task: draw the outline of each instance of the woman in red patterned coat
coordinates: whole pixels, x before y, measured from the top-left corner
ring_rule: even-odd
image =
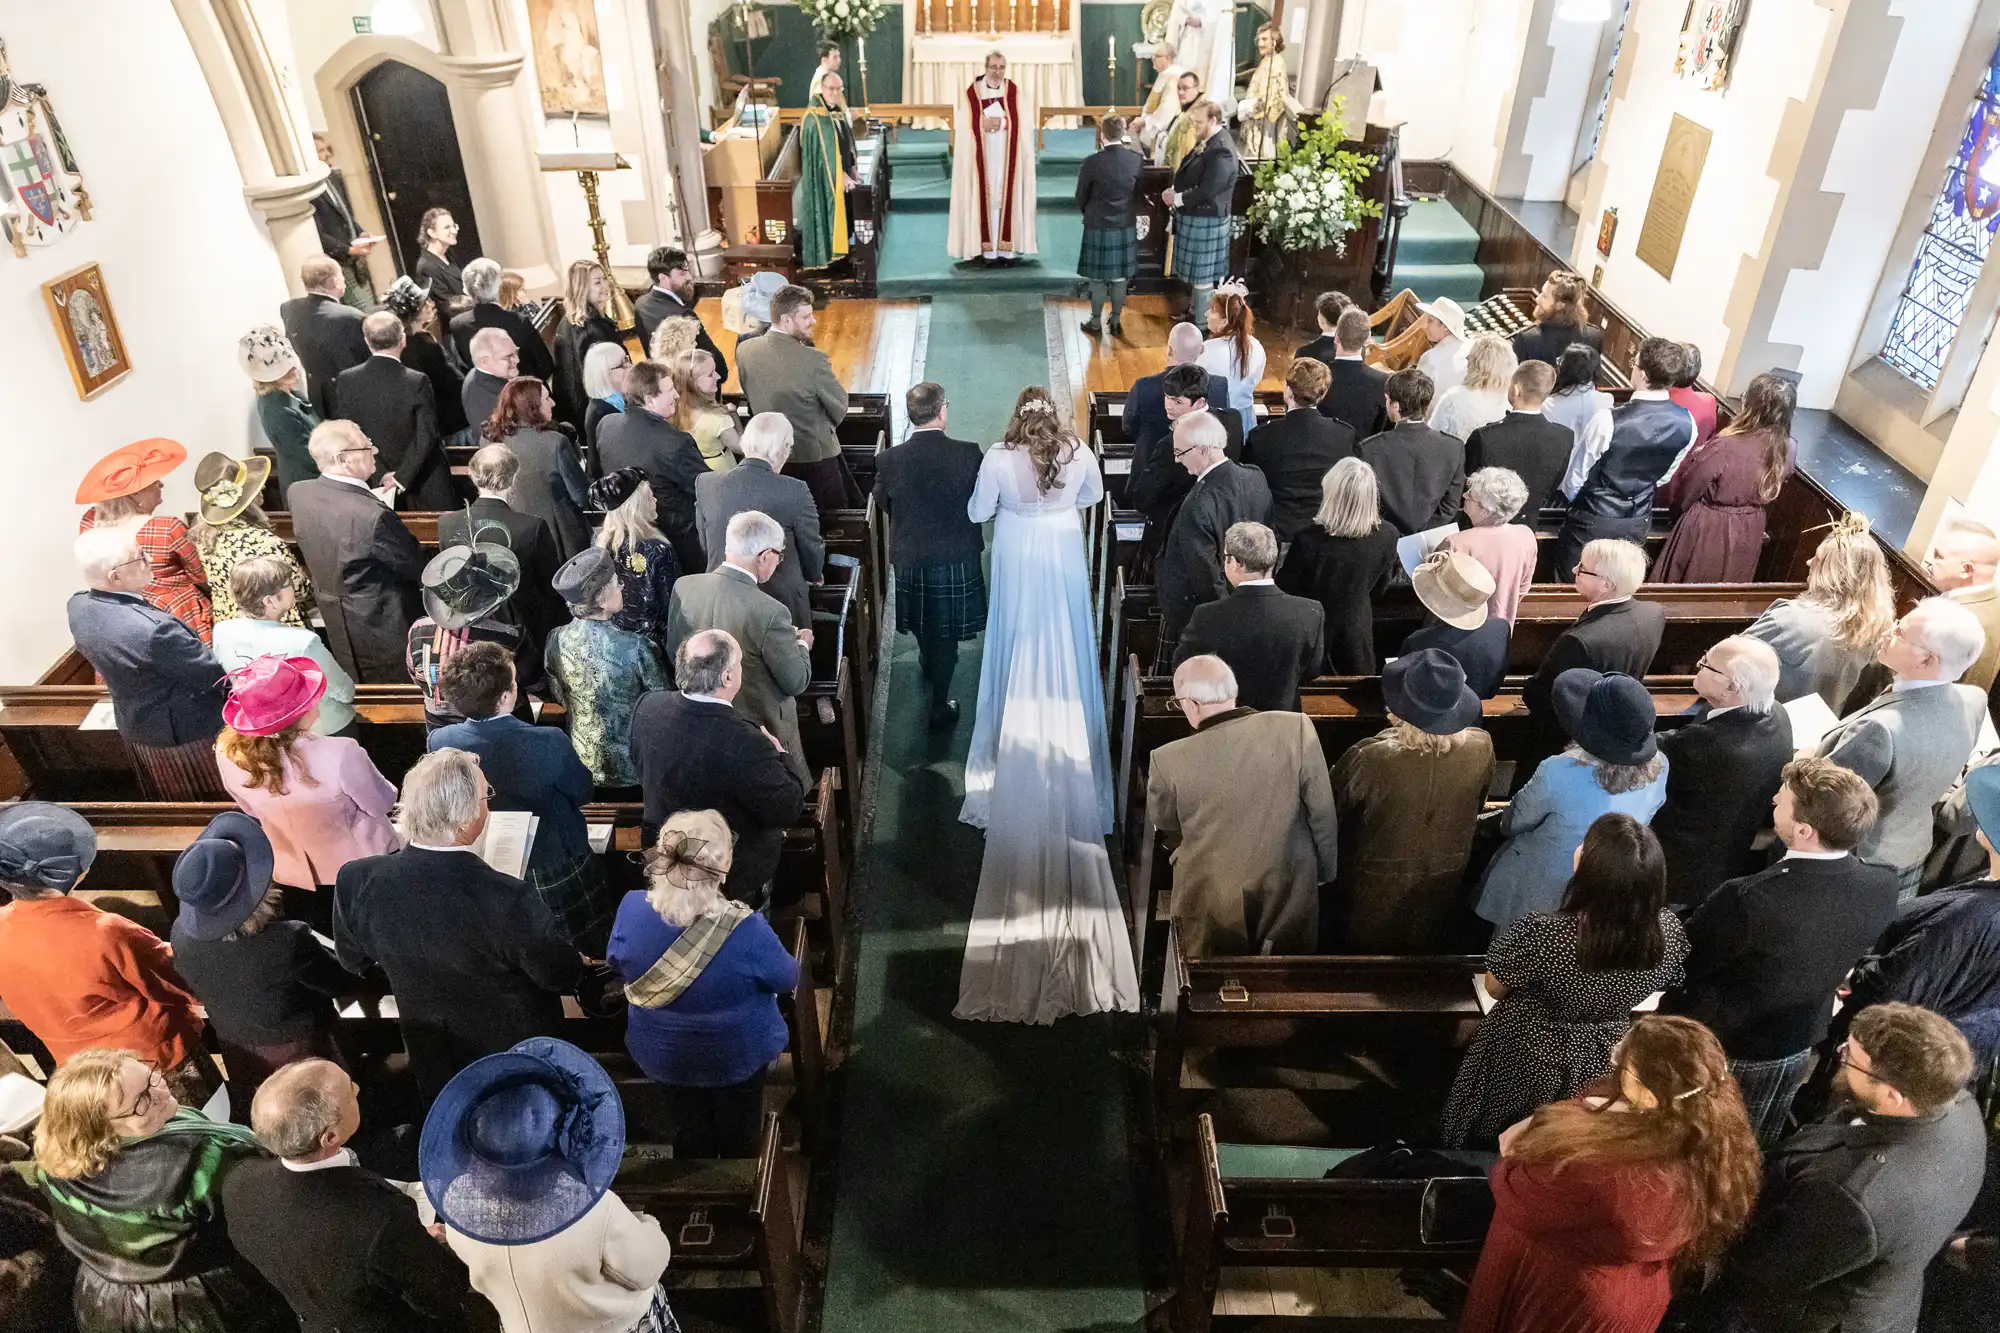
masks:
[[[78,488],[76,502],[91,505],[78,524],[80,533],[101,525],[131,528],[153,574],[142,594],[148,603],[182,620],[208,644],[212,638],[213,613],[207,573],[188,528],[180,517],[156,513],[163,499],[162,479],[185,460],[186,450],[175,441],[151,438],[116,450],[94,464]]]
[[[1614,1053],[1612,1071],[1593,1094],[1544,1107],[1500,1136],[1501,1158],[1490,1170],[1496,1207],[1460,1325],[1462,1333],[1653,1333],[1667,1309],[1673,1275],[1697,1273],[1721,1254],[1751,1216],[1761,1176],[1759,1152],[1722,1047],[1705,1026],[1681,1017],[1648,1016],[1637,1020]]]

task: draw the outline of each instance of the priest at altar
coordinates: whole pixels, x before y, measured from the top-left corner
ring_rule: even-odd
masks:
[[[818,88],[801,122],[799,173],[793,196],[794,225],[798,229],[801,264],[808,269],[823,268],[849,254],[849,225],[846,202],[857,156],[845,108],[841,75],[824,69],[816,80]]]
[[[1176,51],[1178,66],[1197,75],[1204,95],[1221,108],[1225,117],[1232,117],[1235,110],[1235,68],[1234,5],[1228,0],[1173,0],[1165,37]]]
[[[1177,50],[1171,42],[1163,40],[1155,45],[1151,58],[1155,79],[1144,103],[1136,129],[1136,136],[1143,151],[1152,155],[1156,143],[1166,132],[1183,109],[1178,92],[1178,83],[1183,71],[1179,63]]]
[[[951,202],[947,252],[955,259],[1009,262],[1037,252],[1035,233],[1036,173],[1034,150],[1036,111],[1031,96],[1006,75],[1006,58],[996,50],[985,58],[985,73],[965,88],[954,116]]]

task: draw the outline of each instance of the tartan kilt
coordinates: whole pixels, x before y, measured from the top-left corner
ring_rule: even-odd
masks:
[[[1103,281],[1128,280],[1136,275],[1138,267],[1137,254],[1138,239],[1136,226],[1114,229],[1098,229],[1087,226],[1083,230],[1078,270],[1079,276],[1088,280]]]
[[[1214,285],[1227,275],[1232,234],[1232,219],[1228,217],[1213,218],[1176,215],[1174,225],[1172,269],[1170,276],[1195,286]]]
[[[987,615],[987,591],[979,559],[962,562],[895,567],[897,628],[918,638],[956,642],[966,641],[985,631]]]
[[[524,879],[550,913],[562,933],[582,953],[591,958],[604,958],[618,904],[617,897],[606,885],[597,857],[587,852],[582,858],[548,868],[529,867]]]

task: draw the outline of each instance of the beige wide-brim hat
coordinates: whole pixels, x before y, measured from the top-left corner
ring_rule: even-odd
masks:
[[[1466,316],[1459,304],[1450,298],[1440,298],[1433,302],[1418,302],[1416,309],[1423,314],[1435,317],[1444,323],[1453,336],[1462,340],[1466,337]]]
[[[1423,605],[1445,623],[1465,631],[1479,628],[1488,618],[1488,604],[1495,590],[1495,583],[1489,571],[1475,559],[1461,552],[1440,550],[1427,557],[1416,569],[1412,578],[1415,591]]]

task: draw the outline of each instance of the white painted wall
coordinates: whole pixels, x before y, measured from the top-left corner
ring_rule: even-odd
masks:
[[[1559,200],[1564,197],[1575,156],[1577,141],[1600,86],[1597,65],[1598,49],[1606,24],[1603,20],[1579,21],[1562,17],[1560,6],[1547,34],[1552,53],[1546,89],[1533,97],[1520,151],[1532,161],[1521,195],[1528,200]]]
[[[1635,0],[1620,60],[1622,93],[1615,92],[1597,159],[1603,185],[1578,232],[1574,264],[1586,274],[1596,262],[1597,209],[1616,206],[1620,223],[1601,287],[1605,294],[1642,328],[1699,344],[1706,365],[1719,366],[1729,337],[1724,315],[1743,260],[1761,254],[1779,185],[1766,174],[1788,101],[1807,97],[1827,34],[1830,13],[1813,0],[1757,0],[1738,47],[1734,77],[1726,93],[1704,91],[1672,71],[1686,0]],[[1712,130],[1712,140],[1671,282],[1637,258],[1636,249],[1671,118],[1677,113]],[[1851,276],[1860,301],[1872,289],[1873,270]]]
[[[51,665],[69,642],[63,604],[80,585],[70,555],[81,507],[71,501],[82,473],[100,455],[139,438],[166,436],[184,443],[192,460],[167,483],[168,508],[192,508],[191,461],[211,449],[246,453],[258,436],[250,384],[236,366],[235,342],[250,326],[276,320],[276,307],[287,295],[269,235],[242,195],[243,184],[213,100],[172,8],[117,0],[70,0],[62,5],[10,5],[4,35],[16,77],[45,84],[86,177],[95,216],[62,242],[20,258],[0,249],[0,363],[7,367],[0,407],[0,492],[10,499],[0,613],[0,681],[25,684]],[[40,284],[89,261],[100,263],[134,371],[90,403],[78,400],[45,306]]]
[[[1846,113],[1819,188],[1843,197],[1822,266],[1813,270],[1795,270],[1787,277],[1770,336],[1773,341],[1802,346],[1800,401],[1806,407],[1830,407],[1842,377],[1861,354],[1855,344],[1905,206],[1913,191],[1930,195],[1939,181],[1918,175],[1927,143],[1943,107],[1940,101],[1967,37],[1978,0],[1897,0],[1890,11],[1904,19],[1884,84],[1886,94],[1873,109]]]
[[[1464,38],[1464,57],[1461,76],[1457,84],[1438,84],[1429,90],[1433,96],[1457,94],[1457,122],[1448,156],[1468,178],[1489,189],[1494,185],[1507,126],[1510,120],[1534,0],[1474,0]]]
[[[1452,157],[1459,146],[1461,92],[1467,78],[1468,39],[1479,0],[1356,0],[1345,7],[1339,50],[1340,56],[1363,55],[1378,67],[1383,87],[1376,100],[1376,121],[1403,122],[1403,152],[1408,158],[1423,159]],[[1490,124],[1484,134],[1491,140]]]
[[[374,0],[283,0],[283,10],[309,122],[315,130],[324,130],[328,122],[313,77],[335,52],[358,36],[354,21],[357,17],[373,18]],[[417,31],[383,35],[399,35],[435,51],[442,50],[429,0],[409,0],[408,11],[417,19]]]

